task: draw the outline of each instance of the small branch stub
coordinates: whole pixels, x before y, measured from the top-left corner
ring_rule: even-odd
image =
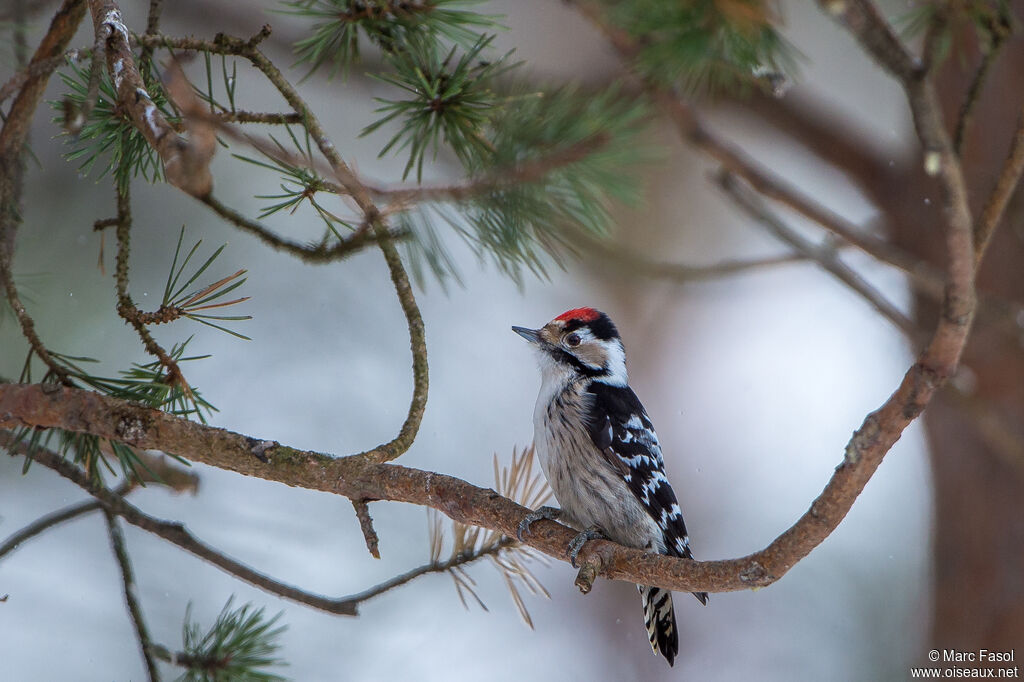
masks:
[[[375,559],[380,559],[379,546],[379,538],[373,526],[372,516],[370,516],[367,502],[363,500],[352,500],[352,504],[354,509],[369,552]]]

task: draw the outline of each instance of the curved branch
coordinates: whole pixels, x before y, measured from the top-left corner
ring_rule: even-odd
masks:
[[[514,538],[519,522],[530,510],[495,492],[440,473],[301,450],[197,423],[78,388],[0,384],[0,429],[22,426],[57,427],[121,440],[141,448],[162,450],[219,468],[296,487],[342,495],[349,498],[399,501],[430,507],[461,523],[488,528]],[[605,541],[591,541],[579,553],[583,562],[598,566],[598,573],[604,577],[684,591],[731,591],[767,586],[780,578],[835,529],[902,430],[919,414],[955,363],[955,357],[937,355],[939,350],[953,350],[943,345],[909,370],[897,392],[877,411],[869,416],[846,448],[846,455],[828,485],[806,515],[764,550],[741,558],[721,561],[693,561],[642,552]],[[553,521],[538,521],[524,543],[559,560],[566,561],[565,549],[577,533]],[[944,318],[940,326],[954,324]]]
[[[363,214],[365,232],[372,232],[384,256],[408,326],[412,356],[413,392],[406,418],[397,436],[388,442],[351,457],[372,462],[392,461],[409,449],[419,429],[428,396],[428,366],[424,326],[409,279],[393,241],[391,233],[369,191],[343,159],[325,132],[318,118],[276,66],[258,49],[258,45],[270,32],[269,26],[264,26],[258,34],[249,40],[219,34],[213,42],[194,39],[174,39],[163,36],[138,36],[139,44],[234,55],[246,58],[272,83],[296,114],[302,118],[303,125],[330,166],[337,180]],[[232,222],[249,230],[267,240],[271,235],[264,229],[253,230],[251,222],[230,211]],[[207,196],[199,198],[226,217],[229,213],[224,206]],[[285,240],[274,237],[275,247],[295,252]],[[338,246],[347,251],[347,246]]]
[[[12,265],[16,233],[21,221],[21,198],[23,187],[23,151],[31,120],[45,89],[52,70],[41,66],[50,64],[52,60],[63,55],[85,13],[85,0],[65,0],[54,16],[46,33],[35,52],[26,70],[27,75],[0,128],[0,277],[7,298],[19,322],[23,334],[38,357],[64,382],[69,382],[67,372],[51,356],[35,330],[33,319],[27,313],[19,297],[12,275]]]

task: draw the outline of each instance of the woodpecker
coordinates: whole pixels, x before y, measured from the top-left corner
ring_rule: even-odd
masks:
[[[535,450],[560,508],[543,507],[527,515],[517,527],[520,541],[533,522],[543,518],[559,520],[581,531],[570,544],[567,552],[574,565],[580,548],[590,539],[604,538],[626,546],[692,560],[686,528],[677,499],[666,477],[660,443],[648,415],[628,382],[624,348],[617,329],[607,315],[592,308],[577,308],[563,313],[538,330],[515,326],[511,329],[531,343],[538,352],[542,380],[534,414]],[[649,641],[655,653],[660,652],[672,666],[679,646],[671,591],[638,584]],[[694,593],[696,598],[706,605],[707,593]]]

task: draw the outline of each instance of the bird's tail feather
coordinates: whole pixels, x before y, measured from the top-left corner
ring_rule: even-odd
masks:
[[[671,666],[678,651],[678,635],[677,631],[671,591],[656,587],[638,585],[643,606],[645,626],[648,633],[650,642],[655,653],[661,652]]]

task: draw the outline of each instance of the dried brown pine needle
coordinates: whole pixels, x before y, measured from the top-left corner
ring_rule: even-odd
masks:
[[[430,558],[432,566],[451,575],[459,598],[464,607],[468,608],[467,594],[485,611],[488,609],[476,590],[476,583],[465,570],[465,565],[484,557],[489,557],[501,576],[524,623],[532,629],[533,623],[520,590],[523,586],[530,594],[551,597],[527,564],[536,561],[547,564],[547,557],[498,532],[456,522],[451,523],[451,550],[447,559],[442,560],[445,536],[440,513],[430,508],[428,515]],[[495,453],[493,461],[495,484],[498,493],[526,507],[537,508],[551,498],[551,492],[542,476],[533,472],[534,448],[530,447],[519,451],[514,450],[508,467],[502,467]]]

